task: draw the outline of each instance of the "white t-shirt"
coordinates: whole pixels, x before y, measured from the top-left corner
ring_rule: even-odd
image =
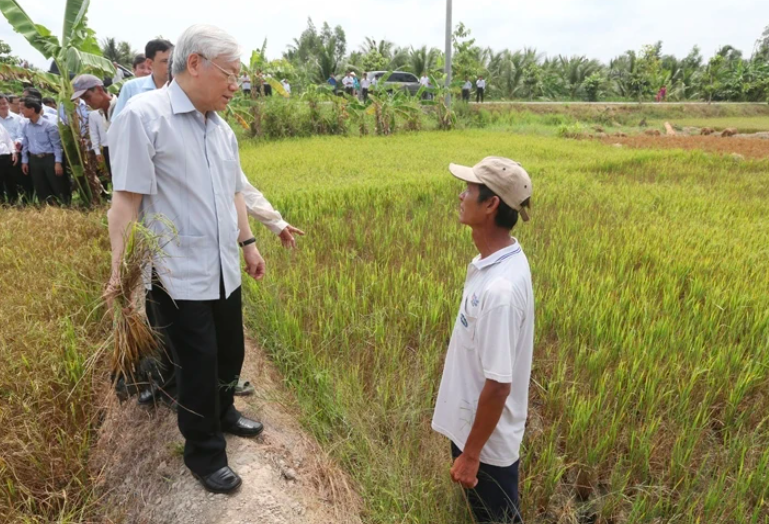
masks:
[[[251,84],[250,77],[246,76],[242,76],[244,77],[241,77],[241,86],[243,90],[250,90],[251,88]]]
[[[423,76],[422,78],[421,76],[419,83],[423,86],[429,86],[430,82],[429,77],[425,76]]]
[[[479,88],[484,89],[486,86],[486,81],[482,79],[478,79],[476,83],[476,87]]]
[[[472,84],[469,80],[465,82],[463,86],[463,90],[471,90],[472,88]]]
[[[289,83],[287,82],[282,82],[282,85],[287,94],[291,94],[291,87]]]
[[[474,422],[479,398],[487,379],[512,385],[498,424],[480,454],[480,461],[485,464],[501,467],[510,466],[518,460],[527,416],[529,383],[532,363],[534,332],[534,303],[529,264],[517,239],[514,244],[482,260],[477,256],[469,266],[461,304],[450,342],[431,427],[451,440],[463,451]]]

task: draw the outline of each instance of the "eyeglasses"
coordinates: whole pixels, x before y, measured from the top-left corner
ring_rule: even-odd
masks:
[[[232,85],[239,85],[239,73],[233,73],[226,70],[214,62],[210,59],[202,55],[200,56],[208,61],[227,76],[228,83]]]

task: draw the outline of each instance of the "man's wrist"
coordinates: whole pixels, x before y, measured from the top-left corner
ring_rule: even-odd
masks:
[[[239,241],[239,245],[241,248],[245,248],[249,246],[255,246],[256,240],[253,236],[243,241]]]

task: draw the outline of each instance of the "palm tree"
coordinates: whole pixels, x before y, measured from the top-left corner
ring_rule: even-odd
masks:
[[[578,99],[581,89],[586,79],[594,73],[601,71],[602,67],[600,63],[596,60],[590,60],[583,56],[576,56],[569,58],[561,55],[558,59],[560,63],[562,74],[568,94],[571,99]]]
[[[423,46],[418,49],[412,47],[409,53],[405,69],[417,75],[421,75],[423,73],[432,73],[437,67],[437,63],[440,53],[435,47],[428,50],[427,46]]]

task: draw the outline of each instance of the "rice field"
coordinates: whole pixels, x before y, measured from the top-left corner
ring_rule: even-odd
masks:
[[[242,148],[244,170],[293,223],[309,231],[298,252],[286,253],[263,227],[258,234],[270,278],[246,289],[248,326],[282,370],[303,406],[304,423],[352,474],[366,503],[366,522],[469,522],[464,505],[448,478],[449,444],[428,429],[434,398],[468,260],[475,254],[469,235],[455,220],[460,185],[445,172],[449,161],[471,164],[489,153],[517,158],[529,170],[535,185],[533,221],[514,230],[532,264],[537,305],[537,327],[530,416],[522,457],[522,506],[527,522],[765,522],[769,517],[769,434],[767,430],[769,367],[769,219],[769,162],[741,161],[696,152],[617,149],[601,144],[482,131],[362,139],[311,139]]]
[[[601,143],[482,130],[359,138],[312,138],[242,146],[242,164],[247,174],[292,223],[308,231],[298,251],[286,252],[265,228],[253,225],[269,267],[267,280],[245,284],[247,327],[277,364],[301,405],[302,422],[353,478],[365,504],[365,523],[459,523],[471,521],[456,488],[449,482],[449,443],[429,430],[434,399],[468,261],[475,255],[469,232],[457,223],[457,197],[463,187],[446,172],[449,161],[471,164],[490,153],[516,158],[529,170],[535,185],[532,221],[514,229],[532,265],[537,306],[537,329],[528,426],[522,454],[522,507],[527,523],[761,523],[769,521],[769,298],[769,210],[769,159],[733,159],[696,151],[617,148]],[[89,447],[98,428],[99,398],[94,392],[106,372],[89,373],[86,360],[107,337],[98,298],[110,263],[103,211],[0,209],[0,422],[0,522],[98,522],[98,473],[87,469]]]

